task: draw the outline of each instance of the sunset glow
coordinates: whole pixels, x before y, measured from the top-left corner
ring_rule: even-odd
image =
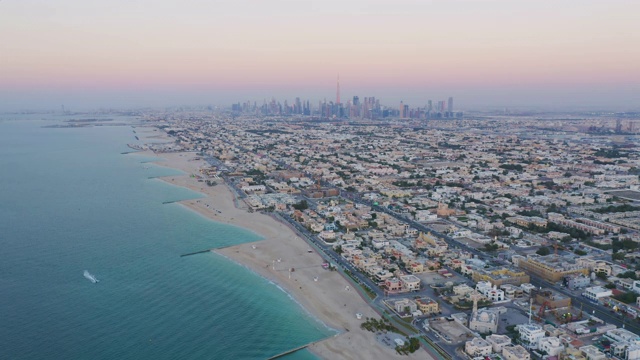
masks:
[[[195,0],[172,2],[114,0],[107,2],[5,0],[0,3],[0,96],[22,106],[41,100],[41,94],[57,94],[60,102],[67,95],[69,104],[78,92],[93,92],[108,105],[105,93],[122,91],[149,95],[152,90],[174,95],[181,101],[180,92],[195,95],[194,102],[225,103],[224,92],[253,96],[331,96],[338,72],[343,80],[345,94],[366,93],[395,100],[417,90],[427,94],[463,94],[470,99],[476,91],[480,100],[499,104],[498,97],[482,91],[508,86],[529,91],[546,87],[567,91],[593,89],[593,94],[586,93],[586,103],[602,96],[598,88],[621,89],[606,98],[634,101],[640,82],[640,3],[633,1],[398,1],[253,1],[249,0],[208,2]]]

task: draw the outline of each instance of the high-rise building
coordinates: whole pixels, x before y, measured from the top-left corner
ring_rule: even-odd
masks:
[[[336,100],[336,104],[340,104],[341,103],[340,98],[340,87],[339,80],[339,76],[338,74],[337,83],[337,87]]]
[[[403,101],[401,101],[399,108],[399,117],[402,118],[406,118],[407,114],[405,111],[406,107],[408,107],[403,104]]]
[[[449,114],[449,116],[452,116],[453,112],[453,97],[449,97],[448,100],[448,106],[447,110]]]
[[[359,104],[359,97],[357,96],[353,96],[353,105],[358,106]]]

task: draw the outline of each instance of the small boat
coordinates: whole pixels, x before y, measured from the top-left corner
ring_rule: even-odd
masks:
[[[99,282],[99,281],[95,276],[88,272],[88,270],[85,270],[84,273],[84,277],[91,281],[94,284]]]

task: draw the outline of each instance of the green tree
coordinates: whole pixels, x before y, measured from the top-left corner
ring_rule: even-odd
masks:
[[[303,199],[299,203],[292,205],[294,209],[302,211],[308,209],[308,205],[307,201]]]
[[[543,256],[548,255],[551,253],[550,249],[548,247],[542,246],[544,247],[540,247],[536,252],[536,254]]]
[[[596,275],[599,279],[606,280],[607,280],[608,276],[605,272],[597,272]]]

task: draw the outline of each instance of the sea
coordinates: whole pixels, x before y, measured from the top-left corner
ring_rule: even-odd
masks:
[[[259,240],[259,236],[242,228],[211,221],[181,205],[175,201],[203,197],[199,193],[165,183],[159,177],[184,174],[178,171],[153,164],[157,159],[132,153],[127,144],[136,143],[136,118],[103,116],[106,125],[68,128],[69,121],[101,116],[49,114],[2,114],[0,118],[0,359],[264,359],[310,342],[333,336],[335,332],[313,317],[279,287],[241,265],[213,252],[184,257],[180,254]],[[282,359],[317,359],[311,352],[301,350]],[[94,284],[82,275],[86,269],[100,281]]]

